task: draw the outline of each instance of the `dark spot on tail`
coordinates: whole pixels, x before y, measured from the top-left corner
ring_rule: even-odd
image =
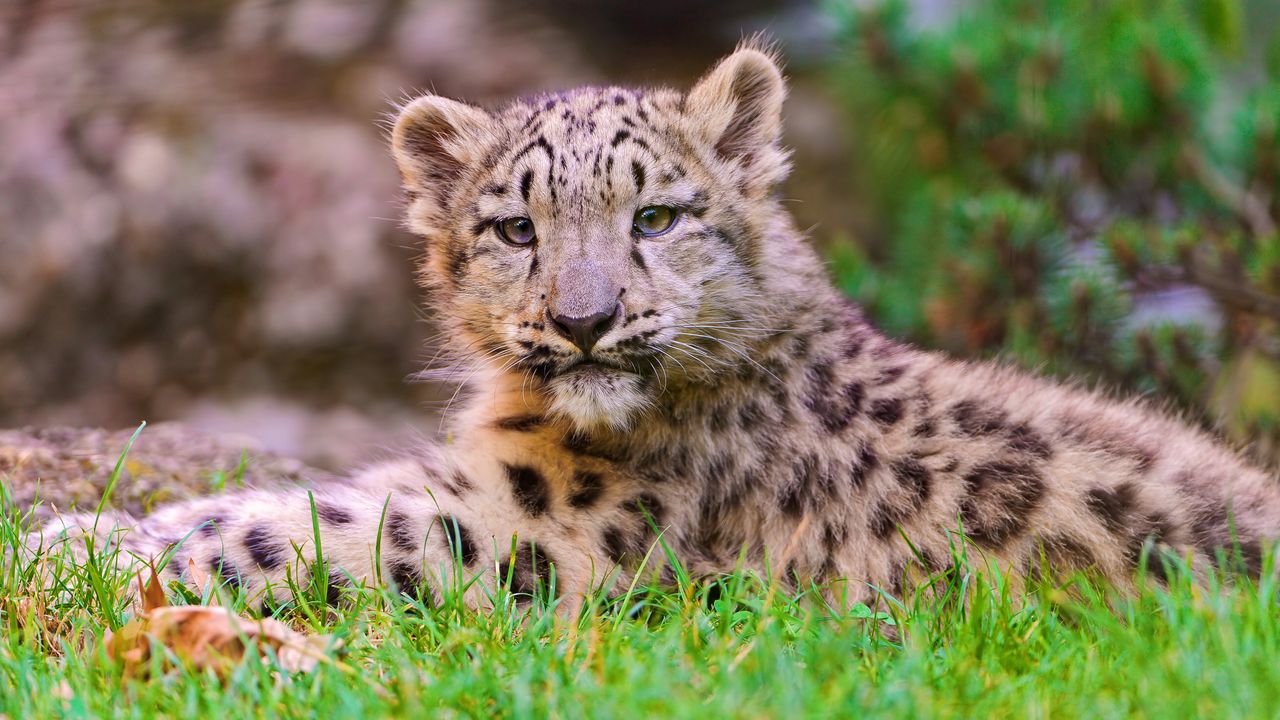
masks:
[[[805,403],[827,432],[838,433],[846,428],[861,410],[864,397],[864,385],[854,380],[839,390],[835,389],[832,368],[827,365],[818,365],[807,371],[808,387]]]
[[[387,513],[385,524],[386,532],[392,545],[396,548],[408,552],[413,552],[420,549],[420,544],[416,539],[412,530],[410,517],[402,511],[393,510]]]
[[[888,591],[893,598],[903,599],[907,581],[907,575],[908,559],[902,558],[892,562],[889,569],[888,582]]]
[[[209,516],[199,524],[197,533],[203,537],[216,537],[221,531],[221,526],[226,523],[226,519],[224,515],[220,514],[215,514]]]
[[[416,564],[403,560],[394,560],[389,563],[388,568],[391,578],[399,592],[415,600],[429,604],[434,605],[434,595],[431,589],[425,586],[421,570]]]
[[[339,571],[335,570],[329,573],[326,585],[326,604],[330,607],[337,607],[342,599],[344,589],[352,586],[346,575]]]
[[[961,504],[960,513],[964,531],[968,537],[985,546],[997,548],[1026,529],[1030,513],[1040,504],[1044,493],[1044,481],[1036,467],[1027,463],[1008,461],[995,461],[976,466],[963,478],[967,494]]]
[[[351,523],[353,519],[352,514],[346,510],[327,502],[316,502],[316,508],[317,516],[322,520],[332,525],[343,525]]]
[[[1070,572],[1086,570],[1095,566],[1098,562],[1090,547],[1071,536],[1059,533],[1038,538],[1026,563],[1026,571],[1028,576],[1036,579],[1061,577]]]
[[[595,505],[604,491],[604,478],[598,473],[587,471],[579,471],[574,474],[573,489],[568,499],[569,505],[577,509],[587,509]]]
[[[951,412],[952,416],[960,430],[967,435],[974,436],[989,435],[1002,431],[1005,427],[1005,412],[989,407],[984,407],[972,400],[966,400],[958,403],[952,407]]]
[[[547,592],[551,591],[553,561],[542,547],[526,542],[518,547],[514,556],[498,566],[499,582],[507,585],[513,594],[533,597],[540,591]]]
[[[891,427],[900,421],[903,415],[903,401],[899,398],[883,398],[875,401],[871,404],[870,415],[877,423],[887,428]]]
[[[269,571],[278,569],[283,563],[285,555],[285,546],[275,538],[271,530],[265,525],[256,525],[248,531],[244,539],[244,544],[252,560],[263,569]]]
[[[920,502],[925,501],[930,496],[932,478],[928,469],[915,458],[907,458],[893,462],[890,466],[891,472],[901,487],[907,490],[913,498]]]
[[[1260,577],[1263,564],[1263,552],[1261,543],[1255,539],[1245,540],[1241,539],[1225,550],[1227,569],[1254,577]]]
[[[211,569],[229,589],[235,590],[241,588],[243,583],[241,574],[237,566],[227,559],[225,555],[217,555],[208,562]]]
[[[860,489],[865,485],[867,477],[875,470],[879,463],[879,459],[869,443],[864,442],[860,448],[858,457],[851,469],[850,478],[852,486],[856,490]]]
[[[635,553],[634,543],[622,529],[616,526],[609,526],[603,533],[603,542],[608,557],[616,563],[622,563],[627,556]]]
[[[504,464],[506,475],[517,503],[530,515],[536,517],[541,515],[547,511],[549,503],[549,490],[546,479],[539,471],[529,466]]]
[[[181,578],[188,567],[189,559],[187,555],[179,549],[173,553],[169,558],[166,564],[165,568],[174,574],[176,577]]]
[[[626,459],[624,455],[609,448],[605,443],[593,440],[587,433],[571,432],[566,434],[562,446],[571,453],[614,462],[620,462]]]
[[[651,493],[641,493],[632,503],[629,509],[647,525],[651,522],[660,529],[663,527],[665,519],[665,508],[659,499]]]
[[[468,492],[474,489],[474,485],[470,479],[460,471],[454,471],[448,480],[443,481],[444,486],[453,494],[459,497]]]
[[[464,566],[471,566],[476,560],[478,556],[478,549],[469,530],[452,515],[443,515],[439,517],[445,538],[451,553],[455,555]]]
[[[932,477],[928,469],[913,457],[890,462],[889,468],[898,486],[879,502],[872,512],[870,529],[877,538],[883,540],[889,537],[899,525],[921,510],[931,494]]]
[[[1129,514],[1134,507],[1135,499],[1135,489],[1130,483],[1122,483],[1113,489],[1098,487],[1092,488],[1086,493],[1085,500],[1086,506],[1099,517],[1108,530],[1115,534],[1126,532],[1129,521]]]
[[[1194,545],[1226,571],[1259,577],[1262,567],[1262,547],[1260,542],[1241,530],[1225,503],[1205,498],[1202,505],[1193,512],[1191,519],[1191,534]]]
[[[1026,423],[1020,423],[1009,428],[1008,432],[1009,446],[1014,451],[1027,454],[1043,460],[1052,457],[1052,448],[1044,437],[1034,430]]]
[[[884,368],[879,372],[875,380],[874,384],[878,386],[888,385],[894,383],[903,376],[906,370],[906,366],[892,366]]]
[[[805,500],[804,487],[797,481],[789,484],[783,488],[778,498],[780,508],[785,515],[793,518],[800,517],[804,511],[804,498]]]
[[[937,431],[937,420],[933,417],[925,417],[912,428],[912,435],[916,437],[927,438],[933,437]]]
[[[1169,582],[1169,573],[1175,563],[1165,556],[1168,545],[1168,540],[1173,531],[1173,527],[1166,516],[1160,513],[1145,513],[1134,511],[1128,515],[1126,521],[1127,525],[1120,533],[1124,541],[1124,551],[1126,560],[1131,567],[1136,568],[1141,567],[1145,555],[1147,571],[1163,582]]]

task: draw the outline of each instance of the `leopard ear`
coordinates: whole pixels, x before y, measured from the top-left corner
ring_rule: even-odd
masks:
[[[435,95],[424,95],[404,106],[398,114],[391,135],[392,150],[406,188],[418,192],[438,192],[457,179],[468,165],[477,161],[479,149],[490,145],[496,124],[488,113],[477,107]]]
[[[756,42],[749,42],[719,62],[687,95],[685,109],[688,119],[721,159],[739,163],[747,172],[747,179],[754,185],[767,187],[781,180],[787,171],[787,153],[781,149],[782,107],[786,94],[786,86],[779,66],[771,52]]]

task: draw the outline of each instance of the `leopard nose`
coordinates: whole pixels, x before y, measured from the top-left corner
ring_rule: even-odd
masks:
[[[614,325],[619,313],[619,306],[615,305],[612,311],[607,313],[601,312],[582,317],[571,317],[564,315],[553,315],[548,311],[550,323],[559,334],[567,339],[580,349],[584,355],[589,353],[594,346]]]

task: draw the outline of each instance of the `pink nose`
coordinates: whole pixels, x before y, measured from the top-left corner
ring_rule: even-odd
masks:
[[[560,335],[566,338],[581,350],[584,355],[589,354],[594,345],[612,328],[619,313],[619,306],[615,305],[613,311],[608,313],[597,313],[582,317],[570,317],[563,315],[551,316],[548,310],[550,323]]]

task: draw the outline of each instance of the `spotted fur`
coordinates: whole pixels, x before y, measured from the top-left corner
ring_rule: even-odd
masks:
[[[695,575],[727,572],[740,563],[791,581],[846,579],[864,600],[877,588],[902,591],[913,569],[946,573],[959,530],[968,535],[970,551],[1018,576],[1052,567],[1090,570],[1127,588],[1154,548],[1189,558],[1199,575],[1223,561],[1257,573],[1262,551],[1280,536],[1280,488],[1275,477],[1252,466],[1212,437],[1140,401],[1113,400],[1002,366],[959,362],[888,339],[830,284],[820,260],[772,193],[789,166],[780,139],[784,81],[773,56],[749,44],[721,62],[690,91],[586,88],[525,98],[493,112],[429,94],[402,107],[390,139],[409,197],[407,224],[425,240],[422,278],[476,391],[449,417],[451,442],[366,471],[344,484],[307,491],[251,490],[165,507],[129,528],[123,543],[142,557],[175,551],[272,602],[315,556],[315,523],[334,577],[370,582],[381,579],[426,602],[459,574],[485,576],[467,592],[478,605],[491,596],[480,585],[506,585],[520,596],[552,591],[578,598],[592,586],[618,587],[639,572],[658,536]],[[587,355],[554,330],[556,316],[613,310],[616,318]],[[677,208],[677,223],[661,237],[639,237],[630,230],[635,211],[650,204]],[[495,225],[517,215],[533,220],[537,240],[522,247],[504,242]]]

